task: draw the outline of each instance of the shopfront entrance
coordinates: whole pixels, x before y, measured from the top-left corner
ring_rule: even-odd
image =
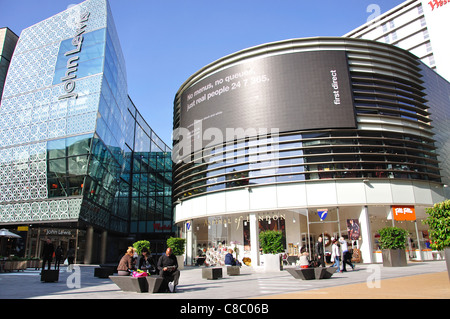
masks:
[[[27,241],[25,253],[28,258],[40,258],[42,254],[43,246],[48,237],[51,240],[55,249],[60,246],[63,252],[64,258],[65,258],[69,249],[74,249],[75,253],[75,262],[82,260],[84,253],[84,248],[79,247],[79,242],[85,237],[85,231],[76,229],[66,228],[48,228],[44,227],[40,228],[36,227],[37,228],[29,228],[27,235]]]
[[[280,230],[283,234],[285,253],[291,257],[296,257],[303,246],[313,256],[314,248],[319,236],[323,237],[324,252],[327,256],[331,256],[331,238],[344,238],[353,253],[352,261],[366,263],[380,262],[381,252],[378,248],[378,230],[384,227],[394,225],[406,229],[410,234],[408,241],[408,252],[411,259],[420,259],[424,252],[428,235],[427,228],[419,221],[425,217],[423,208],[415,208],[418,213],[417,221],[392,221],[392,206],[373,206],[329,207],[242,214],[208,217],[189,220],[183,223],[181,229],[181,236],[187,239],[186,259],[187,265],[194,265],[198,260],[211,266],[222,265],[227,249],[232,248],[235,256],[241,261],[245,258],[250,259],[252,265],[260,265],[262,260],[259,248],[259,232],[268,229]]]

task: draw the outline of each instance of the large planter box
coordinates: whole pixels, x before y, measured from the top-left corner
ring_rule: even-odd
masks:
[[[383,266],[386,267],[402,267],[407,266],[406,250],[402,249],[385,249],[387,250],[382,250],[383,262]]]
[[[176,256],[178,265],[178,270],[180,270],[184,269],[184,255],[178,255],[180,256]]]
[[[264,270],[267,272],[274,272],[283,270],[283,266],[282,259],[281,255],[277,254],[265,254],[264,257]]]
[[[27,263],[27,268],[33,268],[37,269],[41,267],[41,265],[42,261],[37,259],[32,259],[34,260],[28,260]]]
[[[450,248],[445,248],[444,250],[446,263],[447,267],[447,268],[449,279],[450,281]]]
[[[26,270],[27,266],[27,261],[13,261],[7,260],[6,262],[5,260],[4,269],[5,271],[22,270]]]

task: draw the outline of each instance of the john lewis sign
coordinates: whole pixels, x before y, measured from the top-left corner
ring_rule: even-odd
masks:
[[[64,84],[64,88],[65,94],[61,95],[58,99],[60,100],[73,97],[76,98],[78,97],[78,93],[74,92],[76,85],[75,79],[77,75],[78,65],[79,56],[74,54],[80,53],[82,48],[83,38],[87,24],[90,14],[91,13],[87,12],[82,15],[80,20],[77,25],[75,36],[72,41],[73,49],[65,53],[65,56],[70,56],[67,62],[67,69],[64,77],[61,78],[61,80]]]

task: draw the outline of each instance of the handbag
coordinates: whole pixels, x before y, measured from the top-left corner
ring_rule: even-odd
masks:
[[[137,278],[142,277],[146,277],[148,276],[147,272],[139,271],[141,272],[137,271],[133,271],[132,276],[132,277]]]

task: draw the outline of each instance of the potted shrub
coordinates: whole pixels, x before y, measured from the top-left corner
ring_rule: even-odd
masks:
[[[427,209],[426,212],[428,216],[426,220],[423,221],[423,223],[429,226],[430,230],[431,248],[437,250],[444,250],[447,269],[450,278],[450,200],[446,200],[436,204],[432,207]]]
[[[406,230],[398,227],[386,227],[379,230],[380,237],[379,241],[381,250],[382,250],[383,266],[390,267],[399,267],[407,265],[406,252],[406,240],[409,234]]]
[[[183,269],[184,267],[184,262],[185,244],[186,240],[184,238],[180,238],[170,237],[167,241],[167,247],[172,249],[173,254],[177,257],[178,265],[178,269]]]
[[[282,255],[281,257],[280,253],[284,252],[282,235],[281,231],[268,230],[260,233],[259,236],[260,246],[264,255],[264,267],[265,271],[279,271],[283,269],[283,265],[281,261]]]
[[[142,241],[138,241],[134,243],[133,244],[133,248],[137,249],[136,250],[136,252],[139,256],[141,253],[143,248],[147,248],[149,251],[150,253],[150,242],[146,240],[140,240]]]

